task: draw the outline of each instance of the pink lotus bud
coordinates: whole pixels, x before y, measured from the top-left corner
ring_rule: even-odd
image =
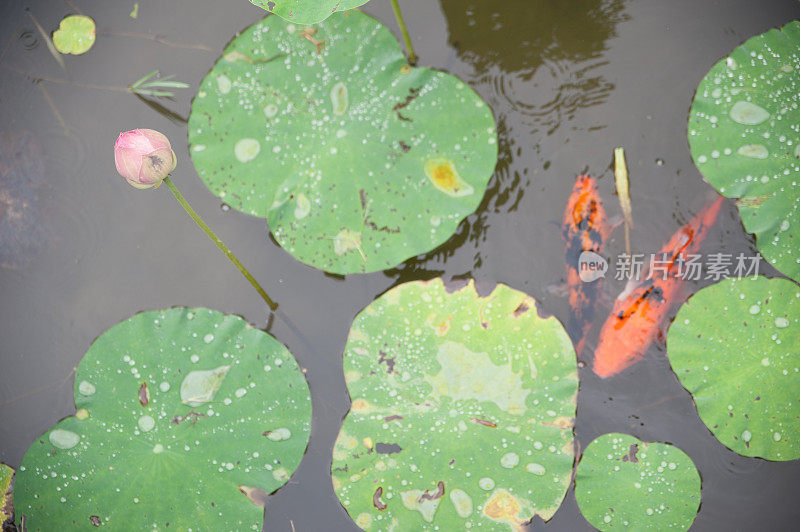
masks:
[[[116,141],[114,149],[116,169],[133,187],[144,189],[159,185],[177,165],[177,159],[166,136],[159,132],[149,129],[137,129],[132,131],[121,133]]]

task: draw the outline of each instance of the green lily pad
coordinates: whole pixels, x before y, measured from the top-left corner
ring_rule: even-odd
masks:
[[[234,39],[200,86],[189,121],[189,137],[195,168],[209,189],[234,208],[266,219],[277,241],[299,261],[338,274],[379,271],[426,252],[449,240],[461,221],[478,207],[494,168],[497,155],[497,137],[491,110],[468,86],[450,74],[408,66],[396,40],[383,24],[357,11],[335,14],[315,28],[302,29],[277,17],[268,17]]]
[[[58,29],[53,34],[53,43],[58,52],[65,54],[70,54],[79,55],[85,53],[93,46],[96,36],[96,31],[95,22],[91,18],[81,15],[70,15],[62,19]]]
[[[611,433],[600,436],[590,443],[583,454],[577,468],[575,482],[575,494],[580,511],[590,524],[600,530],[687,530],[691,525],[699,509],[701,498],[701,479],[692,461],[683,451],[672,445],[664,443],[646,443],[628,434]]]
[[[308,444],[311,407],[308,386],[291,353],[273,338],[237,317],[206,309],[175,309],[145,312],[119,323],[97,339],[79,364],[75,379],[76,414],[63,420],[33,443],[18,470],[15,491],[16,520],[25,516],[28,530],[63,530],[65,526],[88,529],[104,524],[118,529],[233,530],[261,530],[265,496],[283,485],[298,465]]]
[[[779,29],[774,29],[750,39],[716,64],[699,84],[689,116],[688,136],[692,155],[696,165],[709,183],[725,196],[740,199],[738,205],[746,231],[755,233],[758,250],[775,267],[796,280],[800,280],[800,131],[797,126],[800,117],[800,22],[794,21]]]
[[[5,524],[10,522],[13,515],[12,481],[14,476],[14,470],[5,464],[0,463],[0,529],[6,530]]]
[[[555,317],[540,318],[533,298],[501,284],[488,296],[480,298],[472,284],[448,294],[440,278],[427,282],[410,282],[391,289],[363,310],[355,319],[345,348],[344,370],[352,404],[333,450],[332,475],[336,494],[357,525],[366,530],[463,530],[467,529],[496,530],[516,529],[536,514],[547,520],[558,510],[570,482],[574,459],[573,430],[578,385],[575,353],[568,335]]]
[[[703,289],[689,299],[681,308],[668,333],[667,350],[670,362],[681,383],[692,395],[702,420],[721,443],[739,454],[779,461],[792,460],[800,457],[800,395],[800,288],[788,280],[759,278],[730,279]]]
[[[252,4],[273,13],[286,20],[300,24],[314,24],[323,21],[335,12],[349,10],[361,6],[370,0],[250,0]]]

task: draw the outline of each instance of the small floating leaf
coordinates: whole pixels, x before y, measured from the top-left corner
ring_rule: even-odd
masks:
[[[271,16],[245,30],[231,42],[199,88],[189,120],[190,153],[201,180],[228,205],[251,215],[264,217],[277,242],[300,261],[326,271],[341,274],[372,272],[396,266],[403,261],[433,249],[450,239],[463,219],[478,208],[497,161],[497,135],[491,110],[474,91],[454,76],[430,69],[409,67],[394,35],[384,26],[364,13],[337,13],[315,27],[300,28]]]
[[[323,21],[335,12],[349,10],[360,6],[368,2],[368,0],[250,0],[252,4],[273,13],[286,20],[301,25],[313,24]]]
[[[6,530],[6,522],[10,525],[10,521],[13,514],[12,482],[14,474],[13,469],[4,464],[0,463],[0,529]]]
[[[600,530],[687,530],[694,520],[700,506],[701,494],[701,479],[692,461],[683,451],[672,445],[664,443],[647,443],[627,434],[612,433],[600,436],[591,442],[584,452],[577,468],[575,482],[575,494],[580,511],[590,524]]]
[[[692,156],[698,168],[709,183],[725,196],[740,199],[737,203],[746,230],[755,234],[758,251],[776,268],[796,280],[800,280],[800,167],[797,156],[800,145],[800,132],[797,127],[800,120],[800,22],[794,20],[780,29],[772,29],[747,41],[713,66],[698,87],[689,116],[688,135]]]
[[[692,395],[702,420],[721,443],[739,454],[782,461],[800,458],[800,400],[797,393],[800,386],[800,288],[788,280],[759,277],[727,280],[703,289],[690,298],[681,308],[668,333],[668,356],[673,369],[683,385]]]
[[[557,318],[540,318],[533,298],[500,284],[487,297],[479,297],[473,283],[449,294],[440,278],[427,282],[410,282],[391,289],[363,310],[354,320],[345,349],[344,372],[352,404],[333,450],[332,473],[336,494],[357,525],[364,529],[397,530],[515,530],[536,515],[549,520],[561,503],[570,482],[573,460],[573,428],[577,392],[576,357],[570,340]]]
[[[17,519],[25,517],[28,530],[63,530],[66,523],[75,528],[93,529],[97,526],[123,530],[260,530],[263,518],[263,499],[286,482],[304,454],[309,439],[310,401],[306,380],[291,354],[271,336],[250,326],[240,318],[205,309],[174,309],[141,313],[114,326],[96,340],[78,366],[75,381],[76,415],[65,419],[35,441],[25,455],[17,475],[14,501]],[[260,435],[272,427],[283,430],[280,442]],[[145,408],[140,400],[143,382],[149,396]],[[94,383],[96,392],[85,396],[86,383]]]
[[[58,51],[63,54],[70,54],[79,55],[87,52],[94,45],[96,29],[94,20],[88,17],[81,15],[69,15],[60,22],[59,29],[53,33],[53,44]]]

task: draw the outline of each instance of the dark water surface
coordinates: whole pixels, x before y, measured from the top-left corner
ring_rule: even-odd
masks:
[[[288,346],[308,375],[315,418],[308,453],[290,482],[269,499],[264,529],[305,531],[356,530],[333,493],[329,473],[332,445],[350,403],[342,374],[342,352],[351,321],[362,308],[391,286],[414,279],[475,277],[486,288],[499,281],[530,294],[565,324],[569,315],[567,300],[550,288],[564,282],[563,243],[557,226],[576,175],[587,171],[596,177],[609,214],[619,214],[610,165],[614,146],[626,147],[635,223],[633,251],[652,254],[715,194],[691,163],[686,137],[686,121],[694,89],[711,65],[747,38],[800,16],[797,0],[570,0],[401,0],[422,65],[447,70],[468,82],[493,107],[500,132],[500,161],[482,206],[445,246],[386,273],[332,277],[297,262],[270,239],[264,221],[224,209],[198,179],[188,155],[185,123],[196,87],[233,35],[264,15],[245,0],[139,0],[139,19],[129,18],[134,1],[82,0],[0,0],[0,397],[0,460],[16,468],[33,439],[74,410],[71,373],[95,337],[138,311],[182,305],[207,307],[240,315],[261,328],[269,316],[257,295],[180,209],[166,188],[137,192],[115,174],[112,147],[118,132],[139,127],[159,129],[171,139],[180,162],[173,181],[300,327],[307,343],[278,321],[268,330]],[[628,432],[643,440],[674,442],[693,459],[703,478],[702,506],[692,530],[797,530],[800,462],[774,463],[741,457],[723,447],[701,423],[690,397],[670,371],[662,343],[651,348],[643,360],[619,377],[603,380],[582,369],[576,431],[581,449],[602,432]],[[99,35],[95,46],[86,56],[66,57],[66,72],[52,59],[25,8],[49,31],[64,15],[80,11],[96,19]],[[130,94],[95,86],[125,86],[155,68],[193,86],[163,103],[174,115],[160,114]],[[752,239],[743,232],[735,206],[728,201],[702,252],[755,253]],[[592,530],[578,511],[572,490],[551,522],[534,521],[534,527],[563,531]],[[396,30],[389,2],[374,0],[363,9]],[[621,230],[605,249],[611,257],[625,250]],[[609,303],[623,287],[613,279],[604,284]]]

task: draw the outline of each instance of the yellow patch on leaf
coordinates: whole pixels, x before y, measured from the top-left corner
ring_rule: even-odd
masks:
[[[455,197],[460,197],[472,194],[474,191],[473,187],[464,181],[459,174],[452,160],[441,158],[434,158],[425,162],[424,167],[425,173],[436,188],[448,195]]]

